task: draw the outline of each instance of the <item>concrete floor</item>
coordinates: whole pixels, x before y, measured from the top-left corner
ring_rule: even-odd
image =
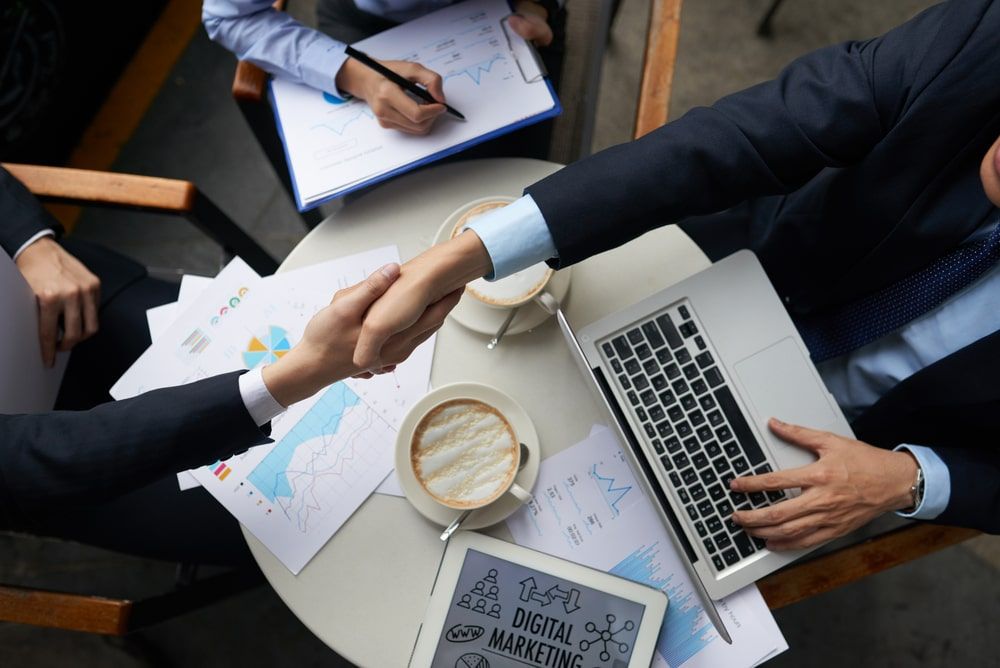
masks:
[[[1000,644],[993,619],[1000,603],[1000,539],[983,538],[776,613],[791,648],[769,666],[934,666],[999,665]],[[306,232],[228,95],[233,59],[198,33],[115,166],[117,170],[191,179],[275,255],[282,258]],[[336,666],[345,664],[299,623],[271,590],[265,587],[189,616],[155,627],[127,646],[86,635],[0,624],[0,666]],[[688,0],[685,6],[670,117],[775,74],[781,66],[802,52],[843,39],[870,37],[898,23],[928,4],[921,0],[789,0],[775,19],[775,39],[765,42],[753,36],[753,27],[767,0]],[[0,534],[0,581],[118,596],[139,596],[167,588],[172,580],[172,566],[70,544]],[[220,262],[220,251],[184,222],[155,216],[87,212],[75,233],[106,243],[154,267],[213,274]],[[594,144],[597,149],[629,139],[649,0],[623,0],[605,59]],[[300,0],[292,11],[308,18],[309,0]]]

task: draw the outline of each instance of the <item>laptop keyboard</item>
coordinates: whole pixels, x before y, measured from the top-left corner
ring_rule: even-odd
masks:
[[[687,300],[602,342],[599,347],[632,411],[658,458],[664,477],[669,480],[704,550],[718,572],[764,549],[764,541],[749,535],[731,520],[732,511],[760,508],[785,499],[784,491],[746,494],[731,492],[728,482],[738,476],[766,473],[773,470],[738,407],[729,384],[716,362],[717,357],[705,338]]]

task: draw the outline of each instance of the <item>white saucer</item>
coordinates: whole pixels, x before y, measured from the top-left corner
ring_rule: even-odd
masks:
[[[508,313],[507,309],[489,307],[465,292],[449,316],[461,325],[473,331],[492,336],[498,331]],[[506,333],[508,335],[514,335],[528,331],[540,325],[552,315],[533,301],[520,307]],[[448,240],[460,217],[475,206],[492,201],[502,201],[513,202],[514,198],[500,195],[476,199],[462,205],[447,218],[435,236],[434,245]],[[561,305],[568,294],[570,282],[570,269],[566,268],[555,272],[545,288]]]
[[[420,420],[430,409],[444,401],[462,398],[476,399],[492,405],[503,413],[511,423],[518,440],[526,446],[529,454],[527,462],[514,478],[517,484],[530,491],[537,480],[540,461],[540,448],[537,434],[529,417],[522,407],[510,397],[497,389],[483,384],[464,382],[446,385],[432,391],[414,404],[402,421],[397,437],[395,449],[395,466],[400,485],[406,497],[417,510],[429,520],[443,527],[449,525],[461,511],[449,508],[439,503],[427,492],[418,483],[411,467],[410,444],[413,433]],[[476,529],[490,526],[507,518],[523,505],[513,495],[508,493],[484,508],[474,511],[462,525],[462,529]]]

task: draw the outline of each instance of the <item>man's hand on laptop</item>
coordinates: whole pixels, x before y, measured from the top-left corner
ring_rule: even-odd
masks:
[[[818,461],[804,467],[733,479],[731,490],[744,493],[801,488],[802,495],[765,508],[735,512],[732,518],[752,535],[766,540],[770,550],[787,550],[811,547],[844,535],[864,525],[883,513],[910,507],[912,502],[910,490],[916,476],[917,464],[911,455],[875,447],[857,440],[782,422],[772,417],[769,423],[771,430],[785,441],[812,451],[819,457]]]

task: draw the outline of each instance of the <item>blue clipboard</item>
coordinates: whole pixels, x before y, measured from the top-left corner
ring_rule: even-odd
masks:
[[[358,183],[325,197],[303,204],[284,132],[275,100],[273,88],[269,80],[268,97],[275,120],[289,172],[296,205],[299,212],[309,211],[325,203],[385,181],[423,166],[455,154],[474,146],[531,125],[561,115],[563,108],[538,54],[529,42],[530,52],[553,100],[553,107],[536,115],[529,117],[401,166]],[[514,59],[527,83],[534,83],[526,77],[522,64],[515,55]],[[501,22],[506,34],[506,18]]]

